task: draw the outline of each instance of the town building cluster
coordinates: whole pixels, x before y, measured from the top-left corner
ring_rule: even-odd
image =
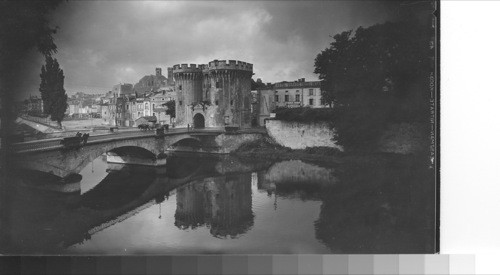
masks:
[[[205,64],[177,64],[167,69],[167,76],[162,75],[162,68],[156,68],[154,75],[147,75],[141,78],[137,84],[122,83],[114,85],[110,91],[104,94],[87,94],[79,92],[68,98],[67,117],[76,119],[95,118],[100,118],[107,124],[111,126],[134,127],[147,122],[173,125],[184,127],[190,126],[195,128],[232,126],[242,128],[247,128],[258,125],[263,126],[266,119],[270,118],[275,109],[281,107],[288,108],[301,107],[322,108],[330,106],[321,100],[321,81],[307,81],[303,78],[294,81],[263,84],[261,80],[257,79],[258,86],[252,90],[253,64],[235,60],[214,60]],[[20,109],[31,114],[43,113],[43,104],[41,98],[30,96]],[[173,110],[168,110],[175,107],[175,117]]]

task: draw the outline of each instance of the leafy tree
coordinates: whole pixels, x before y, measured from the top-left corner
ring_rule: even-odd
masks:
[[[170,100],[165,103],[162,105],[167,107],[167,109],[166,114],[170,116],[170,122],[173,123],[173,118],[175,118],[175,100]]]
[[[351,31],[343,32],[334,36],[330,47],[318,54],[315,61],[315,72],[322,81],[323,99],[328,102],[334,101],[335,105],[335,114],[332,119],[337,131],[337,141],[347,149],[367,149],[374,148],[382,131],[387,124],[397,122],[406,122],[425,121],[428,116],[428,91],[427,86],[429,73],[433,70],[429,45],[430,29],[413,22],[401,22],[393,23],[389,22],[365,28],[358,28],[355,33]]]
[[[175,100],[170,100],[164,104],[167,108],[166,113],[168,116],[169,114],[171,118],[175,118]]]
[[[343,71],[341,64],[346,63],[346,53],[348,52],[348,48],[350,44],[350,38],[353,31],[346,31],[334,36],[334,41],[330,44],[331,46],[320,53],[315,60],[315,73],[319,75],[320,80],[322,80],[321,88],[322,98],[325,102],[329,102],[331,107],[336,100],[334,86],[335,88],[334,76],[342,75]]]
[[[167,102],[162,105],[167,107],[166,114],[166,115],[170,115],[170,119],[172,124],[174,121],[175,116],[176,112],[175,105],[175,100],[171,100]]]
[[[254,90],[266,88],[266,84],[262,82],[263,81],[259,78],[256,82],[252,77],[251,82],[251,90]]]
[[[57,121],[60,127],[62,127],[61,123],[64,118],[64,115],[67,108],[67,95],[64,88],[64,77],[63,70],[59,66],[58,60],[51,57],[46,57],[46,65],[42,66],[40,77],[41,79],[40,90],[43,102],[44,112],[45,113],[51,116],[51,120]]]

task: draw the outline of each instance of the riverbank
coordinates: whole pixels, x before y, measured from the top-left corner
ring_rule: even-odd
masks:
[[[239,157],[246,158],[253,158],[277,161],[280,160],[290,160],[294,159],[299,160],[305,160],[315,162],[319,162],[338,163],[343,154],[341,151],[335,148],[325,147],[308,147],[305,149],[291,149],[278,144],[268,137],[262,139],[242,145],[239,149],[232,153],[233,154]]]
[[[403,154],[382,152],[378,153],[374,152],[364,153],[343,152],[336,148],[326,147],[308,147],[305,149],[293,149],[282,146],[273,141],[271,137],[266,137],[266,138],[253,142],[246,143],[233,153],[231,153],[240,158],[249,158],[275,161],[286,160],[302,160],[314,163],[321,164],[321,163],[330,164],[349,162],[363,163],[376,162],[386,159],[394,159],[395,157],[399,159],[425,159],[426,157],[423,153],[417,154]]]

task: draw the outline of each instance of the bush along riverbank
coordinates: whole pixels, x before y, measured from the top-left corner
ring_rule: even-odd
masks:
[[[347,162],[364,163],[377,162],[384,159],[392,159],[396,158],[409,159],[418,159],[423,160],[428,158],[425,151],[408,154],[404,154],[387,152],[365,151],[351,151],[343,152],[336,148],[328,147],[308,147],[304,149],[292,149],[281,145],[277,143],[269,136],[259,140],[243,144],[239,149],[231,153],[237,157],[276,161],[283,160],[303,160],[315,163],[342,163]]]
[[[265,137],[265,138],[255,141],[243,144],[241,147],[232,153],[240,157],[249,158],[256,158],[270,160],[289,160],[294,159],[325,162],[338,162],[339,157],[343,155],[341,151],[335,148],[327,147],[308,147],[305,149],[292,149],[281,145],[277,143],[269,137]]]

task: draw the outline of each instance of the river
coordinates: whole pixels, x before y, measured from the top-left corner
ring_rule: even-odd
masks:
[[[20,180],[10,187],[10,217],[8,221],[10,232],[7,244],[2,245],[2,254],[111,254],[115,255],[138,254],[198,254],[203,253],[276,254],[383,253],[433,253],[435,249],[435,188],[432,170],[428,169],[420,159],[400,156],[381,156],[369,161],[348,161],[338,164],[317,164],[299,160],[290,160],[274,162],[228,156],[176,154],[167,159],[167,167],[155,168],[108,164],[104,156],[97,158],[80,172],[83,177],[79,185],[79,192],[63,193],[46,190],[40,180]]]

